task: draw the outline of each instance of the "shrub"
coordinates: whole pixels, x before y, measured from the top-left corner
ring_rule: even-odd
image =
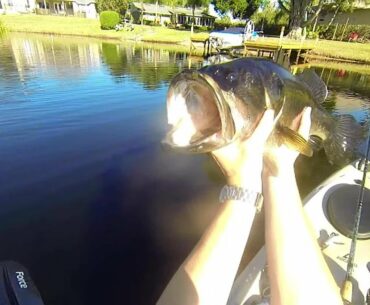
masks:
[[[307,31],[307,35],[306,38],[311,39],[315,39],[319,38],[319,32],[315,31]]]
[[[343,36],[343,41],[348,41],[351,34],[352,33],[358,33],[359,39],[361,40],[365,39],[369,40],[370,38],[370,25],[348,25],[345,29],[345,25],[339,25],[336,32],[335,37],[336,40],[340,40]],[[336,25],[331,25],[326,31],[326,26],[322,26],[318,27],[318,30],[320,34],[320,38],[331,39],[333,38],[334,33]]]
[[[198,28],[197,26],[197,31],[206,32],[204,31],[209,31],[211,28],[207,26],[199,26]]]
[[[160,23],[153,20],[144,20],[143,23],[144,25],[155,26],[161,26],[161,25]]]
[[[231,22],[229,18],[227,17],[225,17],[219,20],[215,20],[214,24],[214,28],[217,30],[222,30],[231,26]]]
[[[100,13],[100,17],[101,29],[105,30],[114,29],[116,25],[120,22],[120,18],[118,13],[113,11],[104,11]]]
[[[255,30],[263,30],[263,34],[266,35],[268,35],[279,36],[281,32],[282,26],[286,26],[285,27],[284,35],[286,35],[288,32],[287,27],[286,25],[278,24],[264,24],[262,29],[262,25],[258,24],[256,24]]]

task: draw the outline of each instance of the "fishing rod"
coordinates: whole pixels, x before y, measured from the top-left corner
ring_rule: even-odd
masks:
[[[366,152],[365,161],[361,186],[359,194],[354,223],[351,240],[351,244],[350,251],[348,259],[346,275],[345,279],[342,286],[341,295],[346,305],[352,304],[352,293],[353,291],[352,282],[354,267],[354,261],[356,249],[358,232],[361,218],[365,188],[365,184],[368,167],[370,146],[370,135],[367,144],[367,148]],[[358,166],[361,167],[361,165]]]

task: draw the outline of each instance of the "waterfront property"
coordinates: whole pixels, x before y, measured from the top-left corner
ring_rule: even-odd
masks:
[[[133,2],[130,7],[130,12],[132,16],[134,23],[140,23],[142,18],[144,22],[146,21],[151,22],[155,22],[159,24],[164,25],[171,23],[177,26],[181,26],[190,25],[193,17],[193,13],[191,8],[171,7],[163,5],[145,3]],[[216,17],[211,15],[204,11],[204,9],[196,8],[194,11],[194,25],[199,27],[203,26],[212,27],[214,23]]]
[[[36,7],[36,3],[35,0],[0,0],[0,14],[4,14],[7,13],[11,14],[18,13],[29,13],[34,11]]]
[[[25,13],[34,13],[44,15],[52,14],[50,15],[74,16],[90,18],[97,18],[96,6],[95,5],[95,0],[0,0],[0,13],[8,14]]]
[[[354,7],[353,11],[343,12],[339,12],[335,18],[334,22],[342,25],[346,24],[353,25],[370,25],[370,0],[358,0],[354,2]],[[322,25],[328,24],[332,19],[334,15],[335,11],[333,9],[329,10],[324,8],[320,13],[318,17],[317,24]]]
[[[176,25],[182,25],[191,24],[191,21],[193,17],[193,13],[191,8],[186,8],[176,7],[176,8],[172,10],[171,22]],[[216,17],[211,15],[203,10],[201,9],[195,9],[194,14],[194,25],[197,26],[202,26],[213,27]]]
[[[133,2],[130,6],[130,12],[132,16],[134,23],[140,23],[142,18],[143,21],[156,22],[163,25],[170,22],[171,18],[171,14],[168,7],[163,5],[158,5],[149,3],[145,3]]]
[[[348,19],[348,24],[353,25],[370,25],[370,7],[366,8],[354,9],[353,12],[346,12],[338,13],[337,17],[335,19],[335,23],[342,24],[342,25],[346,24]],[[321,25],[328,24],[332,18],[333,16],[333,12],[325,11],[323,11],[319,16],[319,18],[317,24]]]

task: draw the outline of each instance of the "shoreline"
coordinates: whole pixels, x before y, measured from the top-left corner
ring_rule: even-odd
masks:
[[[185,53],[190,54],[190,31],[170,29],[156,26],[134,25],[134,31],[118,31],[110,30],[104,31],[100,29],[100,24],[98,20],[94,20],[74,17],[29,15],[0,15],[0,19],[8,29],[7,36],[13,32],[18,33],[29,33],[43,35],[49,35],[101,39],[119,42],[121,43],[127,41],[163,45],[169,45],[181,47]],[[370,64],[370,44],[365,44],[325,40],[320,40],[317,42],[311,41],[314,45],[314,49],[307,56],[308,60],[316,60],[357,64]],[[202,55],[204,50],[203,43],[195,43],[192,51],[192,55]],[[210,34],[206,32],[197,32],[193,37],[205,38]],[[270,41],[277,44],[278,38],[262,38]],[[311,43],[307,39],[306,42]]]
[[[308,54],[307,56],[308,60],[318,61],[323,62],[344,63],[361,65],[365,64],[370,65],[370,59],[369,61],[365,60],[361,60],[351,59],[336,57],[326,56],[315,54]]]
[[[182,52],[190,54],[188,45],[191,42],[184,41],[174,42],[162,41],[158,41],[142,39],[125,38],[119,37],[114,37],[95,35],[86,35],[69,33],[67,34],[63,34],[52,32],[23,31],[19,30],[8,31],[6,35],[12,32],[17,33],[41,35],[54,35],[60,37],[72,37],[89,38],[106,40],[118,42],[122,43],[126,41],[133,42],[161,45],[165,46],[174,45],[183,48]],[[364,65],[362,64],[370,65],[370,61],[344,58],[337,57],[331,56],[327,56],[313,53],[315,54],[308,54],[307,57],[308,58],[307,63],[310,64],[312,59],[313,62],[344,63],[359,65]],[[203,47],[196,47],[192,52],[191,56],[202,56],[203,52]]]

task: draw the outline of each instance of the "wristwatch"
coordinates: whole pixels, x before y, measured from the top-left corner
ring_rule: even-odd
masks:
[[[226,201],[231,200],[241,201],[256,208],[256,212],[258,213],[260,212],[262,208],[263,198],[262,194],[256,191],[245,188],[232,185],[225,185],[222,189],[220,193],[219,200],[222,203]]]

